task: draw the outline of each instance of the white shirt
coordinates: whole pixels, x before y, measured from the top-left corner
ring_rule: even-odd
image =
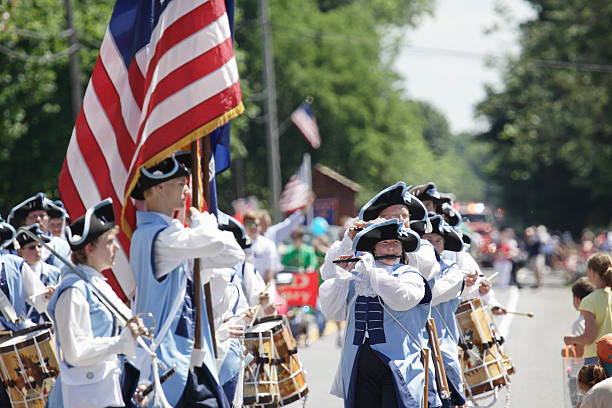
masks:
[[[120,354],[135,355],[135,341],[130,331],[126,329],[122,330],[121,335],[110,337],[94,337],[91,325],[89,305],[85,297],[79,289],[72,287],[65,290],[60,296],[57,302],[55,311],[57,335],[65,361],[72,366],[86,366],[98,363],[113,355]],[[119,308],[126,317],[131,317],[131,312],[121,301],[107,283],[103,275],[91,267],[84,265],[79,265],[80,270],[84,272],[90,281],[97,288],[115,305]],[[123,327],[124,322],[118,324]]]
[[[344,320],[346,316],[347,299],[350,281],[355,279],[359,280],[364,279],[368,280],[373,296],[380,296],[384,303],[394,310],[402,311],[410,309],[418,305],[425,295],[425,285],[422,277],[413,273],[405,273],[397,277],[391,275],[390,271],[393,267],[374,262],[373,255],[366,253],[362,255],[363,261],[358,262],[353,270],[355,275],[339,267],[336,276],[325,280],[319,289],[319,298],[322,312],[329,320]],[[356,283],[356,292],[358,292],[357,286],[362,286]],[[361,293],[367,296],[370,292]]]
[[[432,288],[432,300],[431,305],[434,306],[458,297],[461,291],[463,283],[463,272],[454,264],[445,272],[444,276],[440,276],[441,272],[439,272]]]
[[[266,285],[261,275],[256,271],[254,267],[249,261],[244,264],[244,272],[242,275],[242,286],[244,290],[244,294],[248,302],[249,306],[254,306],[259,304],[259,295],[266,289]],[[235,279],[237,283],[240,284],[239,279]]]
[[[280,261],[278,252],[275,243],[261,234],[256,239],[252,240],[252,244],[250,248],[246,249],[246,254],[247,252],[249,262],[253,264],[260,274],[264,275],[269,270],[276,271],[280,269]]]
[[[192,217],[192,227],[186,227],[178,220],[161,213],[156,213],[166,221],[169,226],[160,232],[157,236],[154,243],[154,261],[155,275],[158,280],[173,270],[183,262],[197,258],[201,259],[200,265],[203,283],[208,282],[212,268],[230,268],[244,259],[244,252],[236,241],[232,232],[219,230],[214,216],[205,212]]]
[[[30,305],[34,306],[39,313],[45,313],[48,301],[45,296],[38,296],[32,299],[32,296],[45,290],[45,286],[35,274],[27,263],[23,262],[21,269],[21,274],[24,296],[25,302]],[[25,315],[21,316],[18,316],[20,320],[26,320]],[[5,326],[0,323],[0,330],[5,330]],[[25,324],[27,328],[33,324],[27,322]]]
[[[304,222],[304,218],[301,210],[297,210],[291,214],[281,222],[273,225],[269,227],[264,234],[264,236],[272,241],[276,245],[286,240],[290,235],[293,230],[299,225]]]

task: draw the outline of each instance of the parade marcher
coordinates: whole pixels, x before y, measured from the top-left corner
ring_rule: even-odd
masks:
[[[328,319],[339,320],[347,319],[347,329],[340,362],[340,367],[332,393],[344,399],[344,407],[421,407],[425,375],[420,352],[426,342],[423,329],[430,312],[431,291],[424,277],[414,268],[401,263],[405,253],[418,249],[419,237],[396,219],[375,221],[357,234],[353,242],[353,253],[360,254],[358,262],[327,265],[334,270],[334,276],[326,280],[320,287],[321,308]],[[333,261],[327,258],[326,263]]]
[[[577,344],[584,344],[584,365],[595,364],[597,360],[596,347],[595,342],[604,335],[612,332],[612,260],[609,254],[600,252],[592,255],[587,262],[587,276],[595,289],[592,293],[583,298],[580,304],[579,309],[584,318],[585,324],[584,334],[577,336],[571,335],[563,337],[566,345]]]
[[[42,232],[52,238],[48,245],[65,258],[69,258],[70,252],[70,247],[67,241],[58,237],[52,236],[48,229],[49,225],[49,211],[63,211],[57,206],[40,191],[38,194],[25,200],[16,206],[12,208],[9,214],[8,221],[16,227],[24,225],[29,226],[35,223],[38,223]],[[42,261],[54,265],[60,269],[63,267],[62,262],[58,259],[49,251],[43,247]]]
[[[46,403],[48,408],[119,407],[129,402],[134,390],[129,386],[122,388],[123,362],[119,355],[135,355],[137,337],[148,332],[136,316],[126,322],[119,319],[99,293],[104,296],[127,317],[130,313],[107,283],[100,271],[113,267],[116,253],[119,248],[116,238],[117,230],[111,199],[107,199],[90,208],[70,226],[74,234],[68,239],[72,250],[71,257],[76,269],[82,276],[67,267],[62,270],[62,281],[49,302],[48,312],[55,324],[59,349],[60,373]],[[124,330],[118,330],[125,324]]]
[[[440,257],[440,272],[434,278],[429,281],[432,293],[432,316],[435,322],[446,374],[451,394],[449,399],[442,399],[443,407],[458,406],[465,404],[465,397],[463,389],[462,370],[458,357],[459,328],[455,316],[455,312],[459,304],[460,298],[464,285],[464,281],[473,285],[472,281],[466,279],[463,272],[455,264]],[[429,220],[432,228],[431,232],[427,232],[425,222],[411,222],[412,228],[420,234],[422,239],[427,240],[434,246],[439,257],[445,250],[457,252],[463,250],[463,241],[457,232],[444,222],[441,216],[434,213],[429,213]]]
[[[60,278],[60,270],[54,266],[41,261],[42,253],[42,245],[24,232],[20,231],[16,236],[16,240],[19,245],[18,254],[25,260],[32,270],[37,278],[47,287],[51,286],[54,287],[58,285]],[[28,305],[26,313],[26,317],[30,319],[33,323],[38,324],[49,321],[46,314],[40,315],[36,311],[34,307]],[[49,237],[41,232],[37,223],[26,228],[29,232],[37,236],[42,241],[46,243],[50,241]]]
[[[445,203],[450,203],[453,197],[447,194],[443,194],[438,191],[434,182],[428,182],[428,183],[410,188],[410,193],[412,194],[420,200],[426,208],[428,212],[434,212],[438,214],[442,214],[442,205]]]
[[[263,278],[251,263],[245,260],[234,266],[234,271],[231,277],[230,281],[239,283],[250,307],[258,304],[267,305],[270,299],[269,293],[265,289],[266,286]],[[218,217],[219,229],[232,232],[237,242],[243,250],[249,249],[252,243],[242,225],[234,218],[218,210]]]
[[[52,236],[61,238],[66,239],[66,228],[69,220],[68,215],[61,200],[55,200],[53,203],[54,207],[47,211],[49,216],[48,227],[48,231]]]
[[[7,253],[0,253],[0,330],[10,330],[15,331],[30,327],[35,324],[27,317],[27,307],[34,307],[37,313],[43,313],[46,309],[48,300],[44,295],[50,295],[53,291],[53,287],[47,288],[37,277],[28,264],[23,258]],[[2,242],[3,247],[14,244],[15,231],[8,223],[0,222],[0,234],[6,241]]]
[[[167,401],[174,407],[223,407],[229,404],[219,384],[206,310],[202,310],[202,350],[194,350],[195,308],[192,259],[200,258],[200,274],[202,283],[208,282],[214,267],[230,272],[232,267],[244,259],[244,254],[231,232],[218,230],[216,218],[212,215],[190,207],[187,218],[187,228],[177,219],[172,218],[175,212],[185,208],[192,155],[188,152],[178,152],[156,165],[141,169],[140,177],[131,195],[138,200],[145,200],[147,211],[137,211],[137,227],[132,238],[130,253],[130,264],[137,285],[133,310],[152,314],[159,329],[155,334],[152,347],[162,362],[169,367],[175,366],[175,374],[162,384]],[[142,361],[137,364],[141,369],[141,382],[151,380],[150,374],[145,368],[150,365]]]
[[[14,241],[16,234],[14,227],[8,223],[0,216],[0,254],[11,253],[11,251],[7,248],[14,248]]]
[[[246,322],[244,316],[252,316],[251,312],[239,281],[231,282],[234,270],[223,272],[219,269],[215,269],[210,280],[217,349],[216,361],[218,372],[219,382],[228,400],[232,403],[237,388],[240,371],[242,352],[242,346],[239,339],[243,336]]]

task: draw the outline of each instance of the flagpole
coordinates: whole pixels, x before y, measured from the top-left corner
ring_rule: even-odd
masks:
[[[196,312],[195,333],[194,348],[202,350],[202,328],[201,324],[202,318],[202,301],[200,267],[200,259],[195,257],[193,273],[195,310]],[[200,162],[198,152],[198,141],[191,142],[192,170],[192,206],[199,209],[200,204],[199,199],[200,193],[199,189],[200,181]],[[203,158],[204,164],[202,170],[202,180],[204,200],[209,204],[210,196],[209,171],[210,143],[210,139],[206,137],[202,139],[204,146]],[[204,295],[206,303],[208,321],[210,329],[213,348],[215,359],[217,356],[216,337],[215,333],[211,298],[210,283],[204,284]]]

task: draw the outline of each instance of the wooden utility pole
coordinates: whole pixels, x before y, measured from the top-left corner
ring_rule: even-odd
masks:
[[[270,33],[270,29],[268,9],[268,4],[267,0],[259,0],[262,29],[263,45],[263,63],[265,95],[266,99],[265,118],[268,158],[268,178],[270,190],[270,198],[273,211],[273,217],[276,221],[280,220],[281,214],[279,204],[281,188],[281,179],[278,126],[275,83],[273,54]]]
[[[71,0],[64,0],[65,10],[65,16],[67,27],[70,31],[69,38],[68,36],[70,51],[69,69],[71,88],[71,98],[74,120],[76,120],[81,107],[82,99],[82,92],[80,80],[80,64],[78,55],[79,47],[80,49],[76,36],[76,31],[73,24],[72,9]]]

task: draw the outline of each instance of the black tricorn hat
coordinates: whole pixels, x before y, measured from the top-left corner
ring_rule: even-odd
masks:
[[[420,242],[419,236],[413,231],[404,227],[404,224],[397,219],[386,220],[386,221],[370,225],[356,235],[353,241],[353,252],[362,251],[372,252],[376,244],[381,241],[388,240],[399,240],[402,244],[404,252],[412,252],[418,249]]]
[[[377,194],[367,203],[362,207],[359,214],[359,218],[365,221],[375,220],[382,210],[392,205],[399,204],[407,205],[409,211],[411,220],[421,220],[425,219],[427,215],[427,211],[422,202],[409,193],[405,183],[399,182],[386,188]]]
[[[445,250],[456,252],[463,250],[463,242],[461,236],[450,226],[444,221],[441,215],[430,212],[429,215],[429,219],[432,229],[430,233],[435,233],[440,235],[444,238],[445,244]],[[427,223],[424,221],[415,221],[410,223],[410,227],[422,237],[426,232]]]
[[[462,236],[462,241],[463,239],[464,244],[470,246],[471,244],[471,238],[468,234],[464,233]]]
[[[13,226],[6,222],[0,217],[0,248],[3,249],[12,244],[15,238],[16,232]]]
[[[434,182],[429,182],[424,184],[413,187],[410,190],[411,193],[421,200],[431,200],[437,203],[441,198],[439,193]]]
[[[35,241],[34,239],[23,231],[24,229],[37,236],[44,242],[48,243],[51,239],[47,236],[43,234],[38,223],[36,223],[26,227],[21,227],[17,233],[15,239],[18,243],[20,247],[22,247],[30,243]]]
[[[83,248],[89,243],[94,241],[100,236],[111,229],[115,226],[115,216],[111,197],[89,208],[84,215],[75,220],[70,226],[71,234],[68,238],[69,245],[72,250],[78,250]]]
[[[252,243],[250,239],[247,235],[245,230],[238,220],[220,211],[219,210],[217,216],[219,229],[225,231],[230,231],[233,233],[236,240],[243,250],[244,249],[251,247]]]
[[[44,195],[41,191],[34,196],[27,199],[12,208],[8,216],[7,221],[13,225],[18,226],[22,225],[30,212],[40,210],[48,211],[52,209],[53,202]]]
[[[171,156],[157,164],[148,168],[141,168],[139,180],[131,193],[131,197],[138,200],[144,200],[144,191],[154,186],[178,177],[187,176],[191,175],[191,153],[186,151],[177,151]]]
[[[47,211],[48,214],[50,218],[64,218],[68,219],[68,215],[66,211],[62,201],[60,200],[56,200],[49,203],[49,207],[50,207]]]
[[[441,214],[446,222],[451,226],[454,227],[458,226],[461,222],[461,216],[458,211],[457,212],[451,204],[446,202],[441,205]]]

